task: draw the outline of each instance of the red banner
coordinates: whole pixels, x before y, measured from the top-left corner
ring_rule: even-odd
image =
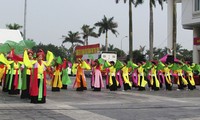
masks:
[[[193,41],[194,45],[200,45],[200,38],[199,37],[196,37],[196,39],[195,37]]]
[[[91,44],[93,45],[81,46],[77,46],[75,49],[76,54],[76,58],[83,58],[81,57],[85,54],[91,54],[98,53],[100,50],[100,44]]]

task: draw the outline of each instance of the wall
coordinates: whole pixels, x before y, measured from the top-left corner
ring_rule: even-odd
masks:
[[[188,29],[194,29],[192,28],[198,24],[200,25],[200,10],[199,12],[195,12],[194,9],[194,0],[182,0],[182,22],[183,28]]]

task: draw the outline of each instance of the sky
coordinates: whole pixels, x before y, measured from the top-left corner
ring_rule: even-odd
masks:
[[[117,22],[118,26],[116,30],[120,33],[117,37],[110,32],[108,34],[108,43],[114,45],[114,47],[121,48],[127,53],[129,49],[128,47],[129,41],[128,34],[129,30],[128,3],[124,4],[122,0],[117,5],[114,0],[27,0],[27,10],[26,37],[32,39],[37,43],[50,44],[50,43],[59,46],[61,45],[63,40],[62,36],[68,34],[68,31],[77,32],[77,31],[81,32],[81,27],[85,24],[90,25],[92,28],[96,22],[101,21],[104,15],[108,18],[114,17],[114,22]],[[136,8],[133,7],[133,49],[139,49],[140,46],[146,46],[147,50],[149,47],[149,10],[148,1],[144,0],[144,4],[140,5]],[[0,28],[6,28],[6,24],[11,24],[16,23],[23,26],[24,24],[24,0],[0,0]],[[156,8],[154,8],[154,47],[163,48],[167,46],[167,6],[165,2],[163,11],[160,6],[157,4]],[[193,32],[190,30],[186,30],[182,28],[181,21],[182,17],[181,8],[181,4],[177,4],[177,42],[183,46],[183,48],[187,49],[192,50],[193,38]],[[102,34],[100,38],[95,38],[89,37],[89,44],[93,44],[100,43],[101,45],[105,45],[105,34]],[[72,45],[69,43],[63,44],[68,48]],[[96,28],[95,32],[98,32],[98,28]],[[23,32],[23,29],[20,30]]]

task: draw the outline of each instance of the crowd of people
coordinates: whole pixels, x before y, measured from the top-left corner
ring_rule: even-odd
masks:
[[[134,88],[142,91],[149,87],[150,90],[157,91],[162,88],[171,91],[175,80],[178,86],[178,90],[194,90],[196,87],[193,73],[198,72],[200,67],[196,64],[191,65],[191,64],[181,62],[175,63],[163,63],[159,61],[155,62],[147,61],[146,62],[142,61],[136,64],[131,61],[106,61],[100,58],[95,60],[91,60],[89,63],[86,61],[81,59],[77,59],[72,66],[72,71],[77,70],[75,80],[73,84],[73,88],[77,91],[83,91],[88,89],[85,75],[84,70],[91,70],[90,86],[93,91],[101,91],[102,88],[108,89],[111,91],[117,91],[118,89],[122,89],[125,91],[130,90]],[[20,99],[30,99],[30,103],[45,103],[47,94],[47,73],[50,77],[51,81],[51,92],[58,92],[62,89],[67,90],[69,85],[72,83],[68,74],[68,60],[63,58],[63,61],[60,57],[54,58],[53,52],[47,51],[46,56],[42,49],[38,50],[34,59],[33,55],[33,51],[28,49],[24,51],[23,58],[17,55],[16,56],[13,49],[7,56],[1,53],[0,56],[0,83],[2,87],[2,91],[7,93],[11,95],[20,95]],[[102,72],[104,72],[106,76],[102,76]]]

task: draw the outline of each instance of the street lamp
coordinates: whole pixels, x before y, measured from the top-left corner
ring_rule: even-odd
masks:
[[[124,36],[121,40],[121,51],[122,49],[122,41],[123,39],[128,37],[129,36]]]
[[[24,9],[24,30],[23,39],[26,40],[26,18],[27,6],[27,0],[25,0]]]

